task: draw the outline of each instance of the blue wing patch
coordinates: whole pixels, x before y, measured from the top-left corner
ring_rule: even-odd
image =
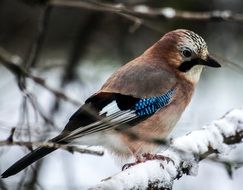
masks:
[[[135,105],[135,111],[136,115],[141,116],[148,116],[154,113],[161,108],[169,104],[173,95],[175,91],[175,88],[173,88],[168,91],[160,96],[156,97],[147,98],[143,98],[138,100]]]

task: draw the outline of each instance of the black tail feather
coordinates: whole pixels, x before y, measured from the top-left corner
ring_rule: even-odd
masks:
[[[2,178],[6,178],[15,174],[19,172],[36,161],[50,153],[56,150],[55,148],[41,147],[40,147],[31,152],[19,160],[10,167],[3,173],[1,174]]]

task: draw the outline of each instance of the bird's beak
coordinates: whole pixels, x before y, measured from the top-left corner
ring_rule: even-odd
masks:
[[[202,64],[207,66],[214,67],[221,67],[221,66],[215,59],[208,55],[205,61],[204,59]]]

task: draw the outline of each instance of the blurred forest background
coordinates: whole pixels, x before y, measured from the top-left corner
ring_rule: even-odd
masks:
[[[242,106],[243,100],[243,72],[235,63],[243,67],[242,43],[243,39],[243,0],[213,0],[209,1],[201,0],[178,0],[174,1],[166,0],[92,0],[88,1],[68,0],[0,0],[0,110],[0,140],[6,140],[11,133],[12,128],[16,128],[13,139],[23,141],[45,140],[59,133],[74,111],[93,93],[98,89],[111,73],[119,67],[142,53],[165,33],[174,29],[181,28],[190,29],[201,35],[207,41],[210,52],[218,58],[223,66],[220,70],[210,68],[204,71],[192,101],[173,133],[172,137],[181,136],[192,130],[198,129],[211,121],[220,117],[230,109]],[[15,176],[5,179],[0,179],[0,189],[39,189],[50,190],[55,188],[62,189],[86,189],[103,179],[120,171],[121,165],[117,164],[107,152],[102,157],[77,153],[71,154],[64,150],[58,150],[31,167]],[[241,190],[243,185],[243,168],[236,169],[233,164],[233,174],[229,176],[230,170],[226,170],[225,164],[205,160],[200,165],[198,177],[187,176],[175,182],[174,189],[179,190],[187,189],[210,190],[218,189],[225,190]],[[0,173],[28,151],[27,147],[13,146],[0,146]],[[242,146],[226,157],[238,163],[243,163]],[[155,10],[164,7],[165,15],[145,15],[138,13],[146,10],[145,4]],[[187,11],[199,12],[202,17],[197,17],[190,14],[173,17],[173,10],[167,7],[175,9],[180,13]],[[19,66],[17,70],[2,64],[8,58]],[[32,75],[25,78],[19,69],[23,68]],[[45,82],[36,78],[32,76],[41,77]],[[136,7],[136,14],[130,10]],[[218,10],[227,12],[212,12]],[[205,15],[200,12],[210,12]],[[124,11],[113,11],[116,9]]]

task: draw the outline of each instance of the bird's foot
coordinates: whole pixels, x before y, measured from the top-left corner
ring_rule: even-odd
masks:
[[[123,164],[122,171],[123,171],[131,167],[132,166],[136,165],[137,164],[139,163],[137,161],[133,163],[128,163],[124,165]]]
[[[173,162],[171,163],[175,164],[173,160],[170,158],[166,156],[155,154],[147,153],[145,153],[141,156],[143,156],[144,159],[145,157],[145,161],[144,162],[148,160],[160,160],[168,162],[166,163]]]
[[[126,170],[126,169],[130,168],[130,167],[140,163],[145,162],[143,158],[142,160],[142,157],[136,156],[136,161],[132,163],[128,163],[126,164],[122,167],[122,171]]]
[[[170,158],[162,155],[147,153],[145,153],[140,156],[142,157],[136,157],[136,161],[132,163],[128,163],[126,164],[122,167],[122,171],[123,171],[131,167],[132,166],[137,165],[137,164],[145,162],[149,160],[160,160],[168,162],[166,163],[173,162],[171,163],[175,164],[173,160]]]

